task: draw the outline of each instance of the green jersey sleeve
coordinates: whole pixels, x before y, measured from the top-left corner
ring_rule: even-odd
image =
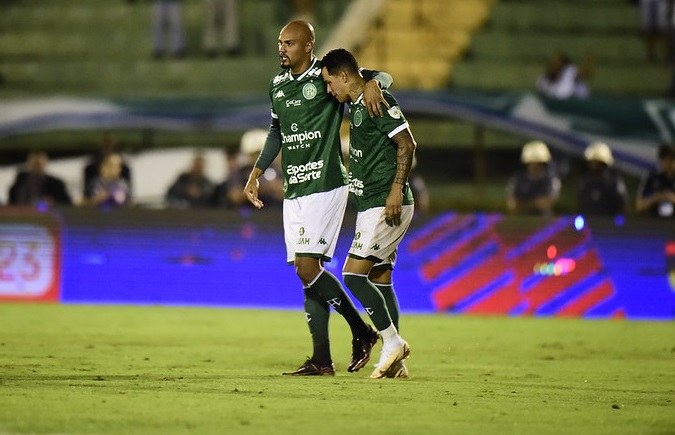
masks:
[[[281,149],[281,132],[278,119],[273,118],[269,129],[268,135],[263,148],[256,162],[255,166],[264,172],[272,163],[279,153]]]

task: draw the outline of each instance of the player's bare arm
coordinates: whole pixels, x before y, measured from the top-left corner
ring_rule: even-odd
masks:
[[[260,209],[264,206],[263,202],[258,198],[259,183],[258,179],[262,174],[263,172],[260,168],[254,167],[249,176],[248,180],[244,189],[244,192],[247,198],[255,207]]]
[[[378,81],[374,79],[372,79],[365,83],[365,88],[363,92],[363,100],[370,116],[372,117],[377,116],[383,116],[382,104],[384,104],[387,109],[390,107],[384,97]]]
[[[392,139],[397,145],[397,157],[396,172],[385,206],[385,218],[387,223],[391,226],[398,226],[401,222],[401,214],[403,199],[403,188],[406,183],[412,167],[413,158],[416,147],[416,144],[409,130],[405,129],[395,135]]]

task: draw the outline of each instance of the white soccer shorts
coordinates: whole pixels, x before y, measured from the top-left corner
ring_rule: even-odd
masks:
[[[348,199],[348,186],[342,186],[331,191],[317,193],[291,199],[285,199],[283,203],[283,210],[284,232],[288,263],[293,263],[296,255],[312,257],[330,261],[334,254]]]
[[[375,207],[357,214],[355,233],[349,252],[350,256],[371,260],[378,265],[390,264],[393,268],[396,258],[397,248],[408,229],[413,218],[414,210],[414,205],[403,205],[401,215],[401,224],[394,227],[389,226],[385,221],[385,207]]]

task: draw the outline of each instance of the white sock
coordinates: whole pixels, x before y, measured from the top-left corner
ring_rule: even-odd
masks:
[[[397,331],[394,325],[390,323],[390,326],[385,329],[380,331],[383,341],[383,348],[391,349],[399,347],[403,345],[403,340]]]

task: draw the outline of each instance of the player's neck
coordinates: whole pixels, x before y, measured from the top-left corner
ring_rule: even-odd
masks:
[[[365,79],[359,77],[353,81],[349,85],[349,91],[350,101],[356,103],[359,99],[359,98],[363,93],[365,89],[365,85],[366,83]]]
[[[315,59],[313,55],[307,57],[301,64],[294,68],[291,68],[291,73],[296,76],[302,74],[310,68]]]

